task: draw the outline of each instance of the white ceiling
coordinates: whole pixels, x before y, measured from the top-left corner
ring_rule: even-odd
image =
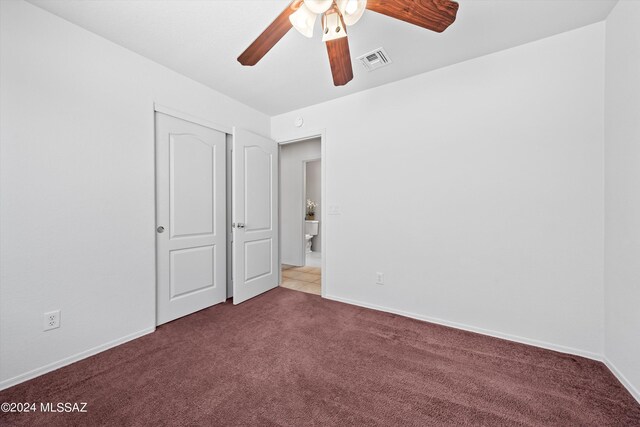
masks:
[[[243,67],[236,61],[237,57],[281,11],[290,0],[31,0],[34,4],[129,49],[270,115],[274,115],[321,102],[553,35],[604,20],[617,0],[461,0],[457,20],[443,33],[439,34],[368,11],[356,25],[348,29],[354,69],[354,79],[344,87],[333,87],[326,53],[317,22],[314,39],[307,39],[292,29],[255,67]],[[383,46],[393,61],[390,66],[369,73],[354,59],[362,54]]]

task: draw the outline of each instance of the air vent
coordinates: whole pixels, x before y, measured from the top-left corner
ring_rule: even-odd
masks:
[[[358,58],[363,65],[368,71],[372,71],[379,68],[387,65],[392,62],[390,58],[383,48],[380,48],[365,54],[359,57]]]

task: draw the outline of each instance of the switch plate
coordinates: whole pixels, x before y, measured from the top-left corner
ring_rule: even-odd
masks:
[[[380,285],[384,285],[384,273],[378,272],[376,274],[376,284]]]
[[[329,205],[328,210],[328,215],[341,215],[341,207],[338,205]]]
[[[57,310],[49,312],[43,314],[43,330],[45,331],[58,328],[60,327],[60,310]]]

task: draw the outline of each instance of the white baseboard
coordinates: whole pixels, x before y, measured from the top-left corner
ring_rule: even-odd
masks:
[[[395,314],[414,319],[428,322],[485,335],[498,338],[551,350],[583,357],[598,361],[603,361],[603,355],[596,353],[537,340],[490,330],[422,315],[418,314],[362,302],[331,295],[327,295],[325,298],[332,300],[362,307]]]
[[[52,363],[6,380],[0,382],[0,391],[18,384],[55,370],[109,349],[117,346],[155,331],[155,327],[151,327],[131,334],[92,348]]]
[[[610,360],[606,356],[603,358],[603,362],[607,367],[616,377],[630,393],[640,404],[640,391],[632,385],[630,381],[624,376]]]

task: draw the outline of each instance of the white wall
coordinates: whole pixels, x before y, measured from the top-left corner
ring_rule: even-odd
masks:
[[[606,20],[606,84],[605,127],[605,302],[606,319],[605,324],[605,354],[610,365],[640,402],[640,78],[640,2],[620,1]]]
[[[152,330],[155,324],[154,170],[153,101],[228,126],[238,125],[268,136],[269,117],[31,5],[21,1],[0,1],[1,78],[0,243],[0,382],[2,388],[83,355]],[[43,312],[61,308],[61,328],[43,333]]]
[[[306,163],[306,177],[305,181],[306,185],[306,199],[310,199],[318,204],[315,210],[315,219],[319,221],[322,216],[321,178],[321,160],[314,161]],[[317,252],[322,252],[322,224],[319,222],[318,233],[312,240],[312,251]]]
[[[594,357],[603,354],[603,184],[604,22],[272,118],[272,137],[283,141],[325,131],[326,208],[338,207],[342,215],[328,215],[324,229],[326,292],[329,297]],[[386,285],[375,284],[375,272],[384,272]],[[294,126],[295,117],[305,118],[302,129]]]
[[[305,265],[303,248],[305,243],[303,229],[305,207],[304,192],[304,162],[308,160],[320,159],[321,155],[321,143],[319,137],[305,141],[282,145],[280,155],[280,189],[281,209],[280,213],[281,219],[281,263],[299,266]]]

